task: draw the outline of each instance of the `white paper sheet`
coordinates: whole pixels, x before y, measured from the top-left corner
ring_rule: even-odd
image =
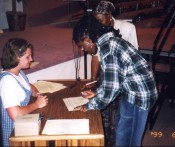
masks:
[[[42,133],[43,134],[53,135],[62,134],[89,134],[89,119],[56,119],[54,120],[47,120],[43,130]]]
[[[62,84],[53,82],[45,81],[37,81],[37,82],[33,84],[39,91],[41,93],[48,93],[46,92],[52,93],[56,91],[62,90],[63,89],[67,87]]]
[[[74,108],[78,106],[86,104],[89,100],[80,96],[81,97],[77,97],[65,98],[63,100],[66,106],[69,111],[74,111]]]

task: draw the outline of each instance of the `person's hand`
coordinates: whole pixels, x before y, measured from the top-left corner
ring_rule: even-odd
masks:
[[[37,104],[38,108],[42,108],[46,106],[48,103],[48,99],[46,95],[44,97],[43,95],[38,93],[37,96],[37,98],[35,102]]]
[[[78,106],[74,108],[75,112],[77,110],[85,112],[87,111],[86,107],[83,105],[79,106]]]
[[[82,97],[89,99],[93,98],[96,94],[95,92],[94,94],[94,92],[90,90],[85,90],[87,91],[82,91],[81,93]]]

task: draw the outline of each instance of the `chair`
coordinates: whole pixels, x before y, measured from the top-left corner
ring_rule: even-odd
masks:
[[[173,55],[175,51],[175,44],[173,45],[172,46],[168,53],[167,57],[163,57],[160,55],[162,51],[162,49],[172,28],[174,27],[175,23],[175,4],[174,4],[170,12],[169,12],[156,37],[153,46],[153,52],[151,65],[156,79],[156,82],[158,90],[158,99],[156,103],[149,113],[149,119],[148,119],[150,126],[150,130],[152,130],[154,126],[156,119],[161,109],[161,107],[165,99],[165,98],[169,98],[171,108],[175,107],[174,106],[175,92],[174,88],[175,86],[175,56]]]

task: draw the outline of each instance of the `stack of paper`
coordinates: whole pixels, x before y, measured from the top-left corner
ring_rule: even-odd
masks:
[[[47,120],[43,130],[42,133],[43,134],[53,135],[60,134],[89,134],[89,119],[56,119],[54,120]]]
[[[80,106],[86,104],[88,101],[89,103],[89,100],[80,96],[81,97],[77,97],[65,98],[63,100],[66,106],[69,111],[74,111],[74,108],[78,106]]]
[[[53,82],[45,81],[37,81],[37,82],[33,84],[38,90],[40,93],[49,93],[47,92],[52,93],[53,93],[53,92],[61,90],[67,87],[62,84]]]

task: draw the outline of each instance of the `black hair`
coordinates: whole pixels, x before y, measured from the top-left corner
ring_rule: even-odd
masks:
[[[19,62],[18,63],[18,58],[23,56],[25,53],[27,49],[28,48],[33,49],[32,43],[31,45],[27,40],[19,38],[11,38],[5,45],[3,49],[2,57],[1,58],[1,65],[3,69],[3,70],[10,69],[11,69],[17,66]]]
[[[111,14],[115,11],[115,7],[112,2],[104,0],[101,0],[96,7],[94,11],[93,9],[93,13],[96,14],[105,14],[103,15],[107,14]]]
[[[77,23],[74,27],[73,30],[73,42],[74,40],[76,44],[84,39],[84,37],[87,37],[88,36],[94,43],[98,41],[96,40],[104,34],[109,32],[113,32],[115,36],[121,37],[120,33],[119,35],[119,30],[115,30],[112,26],[108,26],[104,25],[97,21],[95,17],[91,14],[86,14],[88,15],[84,15]]]

